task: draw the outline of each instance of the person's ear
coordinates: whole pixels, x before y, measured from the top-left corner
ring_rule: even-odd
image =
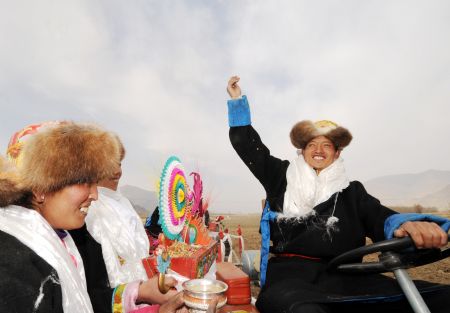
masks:
[[[45,201],[45,194],[43,193],[33,192],[33,199],[36,203],[41,204],[43,204]]]
[[[44,193],[38,193],[33,191],[32,194],[31,206],[38,212],[40,213],[45,204],[45,198],[46,198]]]
[[[334,158],[335,160],[338,159],[342,150],[338,149],[335,154]]]

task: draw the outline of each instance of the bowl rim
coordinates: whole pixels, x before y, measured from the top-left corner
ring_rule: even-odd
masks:
[[[218,280],[203,278],[199,278],[201,279],[191,279],[186,281],[182,283],[183,290],[189,294],[190,295],[196,296],[200,298],[203,298],[208,295],[220,295],[224,293],[228,290],[228,286],[225,282]],[[188,288],[191,286],[198,285],[202,282],[206,282],[208,283],[203,285],[217,285],[223,288],[219,291],[194,291]]]

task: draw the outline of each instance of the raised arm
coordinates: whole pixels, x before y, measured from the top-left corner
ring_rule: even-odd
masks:
[[[241,90],[238,84],[239,77],[233,75],[228,82],[227,90],[231,98],[228,102],[228,113],[230,130],[229,135],[231,143],[236,152],[253,174],[261,183],[265,189],[268,198],[277,194],[286,187],[286,180],[285,175],[289,162],[281,160],[271,155],[269,150],[262,142],[260,137],[256,131],[251,125],[250,110],[246,95],[241,97]]]

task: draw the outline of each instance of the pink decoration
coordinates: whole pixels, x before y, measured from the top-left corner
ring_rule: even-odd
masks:
[[[191,212],[193,217],[194,216],[199,215],[200,217],[203,216],[202,201],[202,195],[203,189],[202,182],[200,174],[199,174],[195,172],[191,172],[193,173],[189,174],[194,176],[193,199],[194,201]]]

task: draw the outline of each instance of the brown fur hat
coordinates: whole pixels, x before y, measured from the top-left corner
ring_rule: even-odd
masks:
[[[7,166],[6,160],[0,158],[0,208],[14,203],[26,196],[32,191],[44,193],[57,191],[69,185],[81,183],[95,183],[105,178],[112,176],[120,159],[120,148],[115,135],[96,126],[69,122],[64,122],[56,126],[47,128],[34,134],[23,144],[18,161],[15,167]]]
[[[19,175],[13,166],[5,159],[0,156],[0,207],[4,207],[9,205],[13,203],[22,197],[23,193],[23,189],[20,185]]]
[[[65,121],[39,131],[30,136],[23,145],[15,165],[11,166],[6,160],[0,158],[0,208],[12,204],[26,196],[32,191],[44,193],[57,191],[69,185],[80,183],[94,183],[113,175],[121,156],[122,152],[116,135],[106,131],[97,126]]]
[[[117,141],[113,134],[93,125],[79,124],[71,122],[65,122],[60,125],[46,129],[33,135],[24,145],[18,166],[21,182],[26,189],[43,193],[57,191],[69,185],[81,183],[95,183],[107,177],[111,177],[120,158],[120,153]]]
[[[125,157],[126,153],[126,149],[125,149],[123,144],[119,136],[115,134],[116,135],[114,135],[117,141],[118,146],[119,150],[120,161],[122,161]]]
[[[304,149],[308,143],[314,138],[322,135],[326,137],[334,143],[335,147],[339,150],[341,150],[347,146],[348,146],[352,139],[352,135],[346,128],[339,126],[333,122],[324,120],[320,121],[314,123],[308,120],[296,123],[293,127],[290,133],[290,138],[292,143],[296,148],[300,149]]]

